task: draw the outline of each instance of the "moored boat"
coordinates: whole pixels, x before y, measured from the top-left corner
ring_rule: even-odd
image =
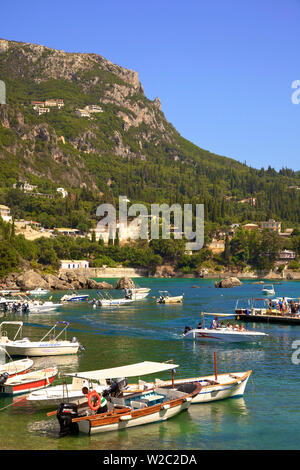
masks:
[[[26,292],[26,294],[31,295],[44,295],[49,294],[50,291],[46,289],[39,287],[39,288]]]
[[[177,390],[173,388],[158,388],[139,391],[135,393],[123,393],[127,386],[127,378],[110,380],[110,387],[103,391],[101,396],[94,390],[88,393],[85,402],[80,405],[65,402],[61,403],[57,411],[48,413],[48,417],[56,413],[60,426],[60,435],[83,433],[92,434],[126,429],[135,426],[167,420],[189,407],[192,400],[201,390],[201,384],[190,382],[187,390]],[[67,375],[88,380],[107,381],[108,377],[116,377],[139,376],[173,369],[179,366],[174,364],[143,361],[145,362],[114,368],[95,371],[73,373]]]
[[[54,326],[50,329],[46,335],[44,335],[40,341],[31,341],[27,338],[22,338],[22,334],[23,322],[13,322],[5,321],[0,324],[0,345],[12,356],[49,356],[69,354],[76,354],[80,348],[83,348],[75,337],[70,341],[66,339],[66,330],[70,323],[63,321],[56,322]],[[19,327],[12,341],[8,338],[7,333],[3,331],[4,325],[15,325]],[[64,325],[63,329],[56,333],[56,327],[59,325]],[[65,339],[63,340],[59,339],[63,332],[65,332]]]
[[[8,374],[8,377],[13,377],[13,376],[29,372],[29,371],[33,365],[33,360],[32,360],[28,358],[24,358],[26,359],[22,359],[14,361],[10,360],[10,361],[0,366],[0,378],[3,373]]]
[[[162,304],[167,304],[182,303],[183,301],[183,295],[175,296],[171,296],[168,291],[159,291],[160,295],[158,299],[157,298],[157,303]]]
[[[46,387],[52,383],[58,372],[58,370],[55,366],[23,374],[12,377],[6,377],[3,373],[0,379],[0,396],[12,396],[27,393],[33,390]]]
[[[79,302],[88,301],[89,295],[87,294],[79,294],[75,292],[75,293],[66,294],[60,299],[62,303],[63,302]]]

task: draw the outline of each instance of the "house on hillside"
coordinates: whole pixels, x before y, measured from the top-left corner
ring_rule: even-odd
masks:
[[[85,269],[89,268],[89,262],[86,260],[60,260],[60,268],[63,269]]]
[[[10,214],[10,209],[9,207],[4,205],[0,205],[0,215],[3,220],[3,221],[8,222],[12,222],[12,216]]]
[[[255,230],[259,229],[259,226],[257,224],[249,223],[244,225],[243,226],[244,230]]]
[[[90,113],[85,109],[77,109],[75,112],[76,115],[80,117],[86,117],[90,118]]]
[[[278,256],[278,259],[282,261],[287,261],[294,260],[296,257],[296,253],[294,251],[290,250],[284,250],[280,252]]]
[[[61,194],[63,198],[67,197],[68,193],[67,192],[64,188],[60,187],[61,188],[57,188],[57,192],[61,193]]]
[[[261,229],[267,229],[272,231],[281,232],[281,222],[277,222],[273,219],[269,219],[269,221],[263,222],[261,222]]]

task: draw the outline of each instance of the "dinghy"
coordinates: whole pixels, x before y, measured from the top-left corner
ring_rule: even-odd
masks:
[[[29,371],[33,365],[33,360],[27,358],[25,359],[17,360],[15,361],[11,360],[8,362],[4,364],[0,365],[0,376],[5,373],[8,374],[8,377],[13,377],[17,375],[29,372]],[[5,352],[8,354],[6,351]]]
[[[74,336],[70,342],[66,338],[66,330],[70,323],[63,321],[56,322],[54,326],[50,329],[46,335],[44,335],[40,341],[31,341],[27,338],[22,338],[22,334],[23,322],[7,322],[9,321],[0,323],[0,345],[12,356],[48,356],[70,354],[76,354],[82,346]],[[12,341],[8,338],[7,333],[3,329],[4,325],[16,325],[19,327]],[[63,329],[56,333],[56,327],[61,324],[64,325]],[[63,340],[59,339],[63,332],[65,332],[65,339]]]
[[[33,390],[46,387],[52,383],[58,372],[58,369],[55,367],[51,367],[40,370],[19,375],[12,377],[8,377],[3,373],[0,377],[0,396],[12,396],[27,393]]]

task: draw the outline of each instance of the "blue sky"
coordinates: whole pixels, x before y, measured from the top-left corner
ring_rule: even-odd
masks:
[[[0,11],[1,19],[0,37],[12,40],[37,43],[71,52],[95,52],[120,65],[137,71],[147,97],[153,99],[157,96],[161,99],[163,113],[183,136],[201,147],[221,155],[229,156],[256,168],[272,166],[277,169],[288,167],[300,171],[300,104],[292,104],[292,82],[300,79],[300,0],[213,0],[209,2],[200,0],[153,0],[149,2],[142,0],[115,1],[89,0],[82,2],[75,0],[54,0],[50,2],[14,0],[1,5]]]

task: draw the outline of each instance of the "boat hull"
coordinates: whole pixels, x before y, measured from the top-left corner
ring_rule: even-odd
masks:
[[[35,346],[27,345],[12,345],[6,344],[5,347],[7,352],[12,356],[28,356],[32,357],[49,356],[66,355],[77,354],[79,347],[79,343],[70,344],[66,345],[57,343],[52,344],[50,343],[42,344],[42,343]]]
[[[14,378],[8,380],[4,385],[0,386],[0,396],[13,396],[31,392],[31,391],[47,387],[53,382],[58,372],[57,369],[51,369],[47,370],[42,374],[34,373],[24,374],[20,376],[12,377]]]
[[[141,425],[149,424],[164,421],[173,417],[189,407],[190,403],[187,401],[171,407],[167,409],[161,409],[160,405],[157,406],[157,411],[153,410],[149,413],[146,414],[144,410],[142,410],[131,412],[129,409],[127,416],[133,416],[129,419],[120,420],[119,417],[110,419],[112,420],[116,420],[116,422],[112,422],[104,425],[99,425],[91,420],[78,421],[79,431],[91,435],[105,432],[118,431]]]
[[[258,342],[262,340],[267,335],[263,333],[259,332],[225,331],[218,330],[214,329],[193,329],[184,334],[184,339],[201,341],[210,342],[228,342],[232,343],[251,342]]]
[[[196,377],[192,378],[174,380],[174,385],[175,389],[180,386],[192,383],[199,383],[202,387],[198,394],[194,396],[191,403],[194,404],[205,403],[230,398],[243,396],[247,383],[252,372],[250,369],[249,371],[245,372],[222,374],[218,375],[217,382],[215,376]],[[164,388],[172,388],[172,381],[159,381],[159,387]],[[138,384],[130,384],[126,392],[133,393],[137,391],[139,387]],[[147,383],[147,387],[157,387],[156,383]],[[208,383],[212,381],[212,385]]]

